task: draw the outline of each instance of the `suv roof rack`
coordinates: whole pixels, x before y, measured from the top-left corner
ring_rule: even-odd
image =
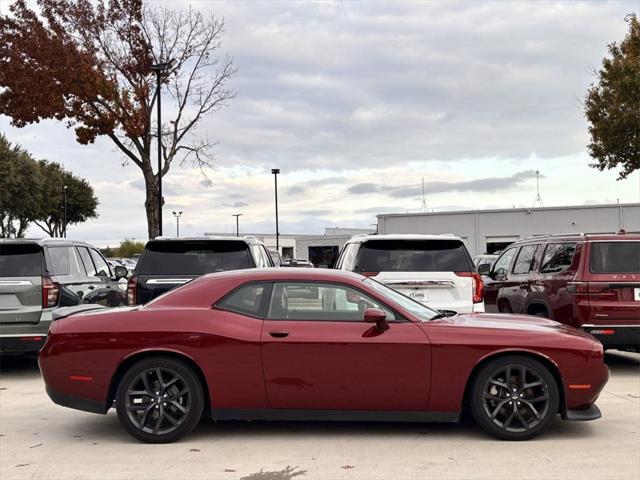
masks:
[[[528,237],[522,239],[521,241],[532,239],[550,238],[567,237],[574,237],[585,236],[586,234],[582,232],[567,232],[569,233],[549,234],[535,234]]]

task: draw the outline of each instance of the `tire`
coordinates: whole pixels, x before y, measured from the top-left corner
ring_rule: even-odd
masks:
[[[549,316],[547,312],[545,311],[538,311],[533,314],[533,315],[539,317],[549,319]]]
[[[116,407],[119,420],[127,432],[135,438],[146,443],[169,443],[177,440],[192,431],[202,417],[204,398],[201,382],[193,369],[181,361],[166,357],[154,357],[139,361],[128,369],[118,384],[116,396]]]
[[[548,428],[558,413],[560,398],[559,391],[555,379],[547,367],[537,360],[522,355],[508,355],[489,362],[477,374],[472,385],[470,403],[472,416],[476,422],[484,431],[497,438],[505,440],[527,440],[538,436]],[[523,371],[525,380],[524,386],[521,379]]]

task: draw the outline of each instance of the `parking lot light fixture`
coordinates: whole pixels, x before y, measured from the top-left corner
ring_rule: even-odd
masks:
[[[173,211],[173,215],[176,219],[176,238],[179,238],[179,226],[180,218],[182,215],[183,211],[177,211],[179,212]]]
[[[158,141],[158,235],[163,235],[162,212],[163,201],[162,194],[162,133],[161,110],[161,84],[162,76],[170,73],[177,63],[175,59],[172,59],[168,61],[151,65],[151,70],[155,72],[157,77],[157,86],[156,90],[157,106]]]
[[[236,219],[236,236],[239,237],[239,216],[240,216],[244,215],[241,213],[237,213],[239,214],[233,214],[232,217],[233,215]]]
[[[64,184],[63,189],[63,217],[62,234],[63,238],[66,238],[67,212],[67,190],[68,186]]]
[[[280,172],[280,169],[272,169],[271,172],[274,176],[275,188],[275,210],[276,232],[276,249],[279,253],[279,237],[278,214],[278,193],[277,180],[277,176]]]

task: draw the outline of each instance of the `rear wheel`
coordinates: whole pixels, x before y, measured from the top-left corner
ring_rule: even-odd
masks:
[[[475,420],[485,431],[498,438],[508,440],[525,440],[535,437],[548,428],[558,412],[559,400],[559,392],[553,375],[542,363],[527,357],[516,355],[510,355],[494,360],[483,367],[476,377],[472,388],[471,411]]]
[[[201,384],[197,376],[190,367],[180,361],[165,357],[155,357],[139,361],[127,371],[119,383],[116,396],[116,406],[119,419],[124,428],[134,437],[144,442],[153,443],[167,443],[177,440],[194,429],[202,415],[204,398]]]

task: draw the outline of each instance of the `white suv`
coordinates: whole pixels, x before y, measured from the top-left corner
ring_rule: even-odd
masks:
[[[452,310],[459,313],[484,312],[483,291],[483,283],[462,240],[450,234],[440,235],[420,235],[393,234],[389,235],[359,235],[350,239],[341,252],[334,268],[354,272],[371,277],[408,296],[433,308],[441,310]]]

